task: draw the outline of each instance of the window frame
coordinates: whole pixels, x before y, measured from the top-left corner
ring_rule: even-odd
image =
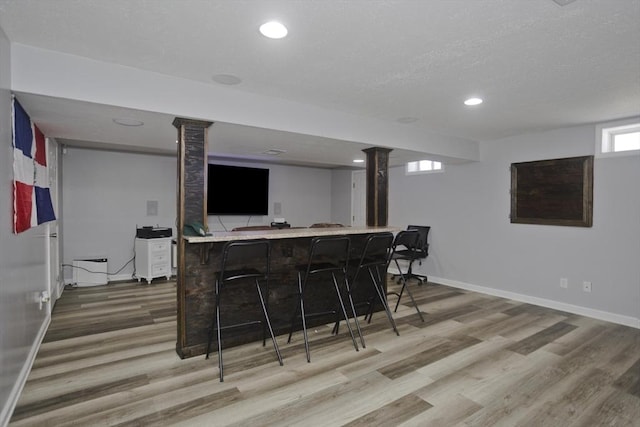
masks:
[[[640,155],[640,149],[627,150],[623,151],[613,151],[615,142],[614,139],[616,135],[631,133],[640,132],[640,116],[632,118],[604,123],[596,125],[596,145],[595,149],[596,157],[601,158]]]
[[[416,175],[436,173],[440,173],[444,172],[445,167],[444,163],[436,160],[426,159],[419,160],[413,161],[405,163],[405,175]],[[431,162],[431,169],[420,169],[420,162]],[[411,164],[417,164],[417,170],[409,170]],[[434,169],[433,166],[435,163],[439,164],[439,169]]]

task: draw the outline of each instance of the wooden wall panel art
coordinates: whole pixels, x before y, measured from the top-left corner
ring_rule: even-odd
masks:
[[[576,157],[516,163],[511,163],[511,223],[519,223],[591,227],[593,214],[593,156]]]

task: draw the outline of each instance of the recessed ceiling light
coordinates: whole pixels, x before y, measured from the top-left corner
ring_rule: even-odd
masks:
[[[226,85],[236,85],[242,82],[242,80],[238,77],[233,75],[227,74],[217,74],[212,76],[212,78],[215,82]]]
[[[123,117],[124,118],[114,118],[113,121],[115,123],[122,126],[134,127],[141,126],[145,123],[144,122],[136,119]]]
[[[399,117],[401,118],[396,119],[396,121],[403,124],[407,124],[415,122],[419,119],[415,117]]]
[[[353,163],[364,163],[364,159],[355,159],[354,158]]]
[[[282,24],[276,21],[270,21],[261,25],[259,29],[261,33],[266,37],[274,39],[280,39],[285,37],[288,33],[287,28]]]
[[[483,101],[481,98],[473,97],[464,101],[464,104],[468,106],[475,106],[483,103]]]

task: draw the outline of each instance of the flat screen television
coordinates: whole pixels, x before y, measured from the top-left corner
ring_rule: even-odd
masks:
[[[268,215],[269,176],[269,169],[213,164],[208,164],[207,211],[209,215]]]

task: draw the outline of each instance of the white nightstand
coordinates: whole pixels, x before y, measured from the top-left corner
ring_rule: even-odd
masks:
[[[149,239],[135,238],[135,277],[139,280],[146,279],[149,284],[154,278],[161,277],[171,278],[171,238],[153,238]]]

